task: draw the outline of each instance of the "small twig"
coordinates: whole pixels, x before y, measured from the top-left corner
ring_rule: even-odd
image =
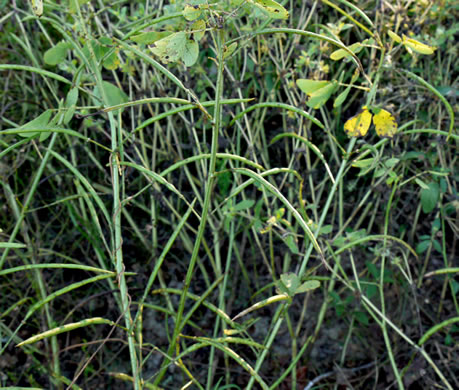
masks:
[[[340,372],[347,373],[351,373],[374,366],[377,363],[373,362],[372,362],[358,367],[352,368],[346,368],[340,369],[340,371],[339,372],[336,370],[325,373],[318,376],[309,382],[308,385],[302,390],[309,390],[317,383],[324,379],[334,375],[338,374]]]
[[[81,368],[76,374],[66,389],[67,390],[71,389],[81,375],[89,364],[94,358],[101,349],[110,338],[110,337],[116,328],[116,326],[123,317],[124,313],[121,313],[121,314],[116,321],[114,327],[113,325],[105,339],[103,340],[94,352],[86,361]]]
[[[120,321],[123,317],[125,313],[129,308],[131,302],[131,298],[128,294],[129,303],[125,311],[122,313],[120,315],[116,321],[114,327],[113,325],[108,334],[105,338],[100,344],[91,356],[90,356],[77,373],[70,384],[65,390],[69,390],[75,383],[84,371],[89,364],[95,357],[101,349],[105,344],[107,342],[112,339],[110,339],[110,337],[116,328],[116,326]]]

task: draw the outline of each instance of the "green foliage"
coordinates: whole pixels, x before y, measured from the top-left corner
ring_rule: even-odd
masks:
[[[50,49],[45,52],[44,56],[44,60],[46,64],[55,66],[64,61],[67,56],[68,52],[71,49],[72,45],[66,42],[59,42],[57,45]]]
[[[260,9],[265,13],[271,18],[276,19],[288,19],[289,13],[282,5],[273,0],[247,0],[250,4]]]
[[[316,289],[320,287],[320,282],[316,280],[311,280],[301,283],[301,279],[297,275],[293,273],[287,273],[281,275],[277,283],[277,286],[280,292],[286,294],[291,297],[295,296],[293,295],[304,293]]]
[[[351,56],[351,53],[357,54],[364,49],[365,45],[371,45],[375,43],[373,39],[367,39],[363,41],[355,43],[347,47],[348,50],[340,49],[337,50],[330,54],[330,59],[337,61],[348,57]]]
[[[97,40],[91,40],[90,44],[96,60],[99,62],[102,62],[103,67],[107,70],[115,70],[120,66],[120,61],[118,55],[118,50],[113,50],[113,42],[110,38],[106,37],[102,37]],[[86,58],[90,58],[92,56],[88,41],[83,48],[82,53]]]
[[[428,187],[421,190],[420,197],[423,213],[429,213],[433,211],[437,205],[440,195],[440,191],[438,183],[434,182],[430,182],[427,186]]]
[[[198,18],[202,15],[202,11],[200,5],[196,4],[195,5],[185,4],[185,6],[182,12],[183,15],[185,19],[189,21],[193,21]]]
[[[155,42],[155,47],[151,48],[152,52],[159,57],[162,62],[166,63],[181,60],[185,63],[185,66],[192,66],[197,60],[199,53],[198,42],[188,38],[186,32],[179,32],[170,35],[160,40]]]
[[[96,104],[100,104],[103,100],[103,95],[104,94],[107,99],[106,101],[108,106],[113,106],[121,104],[129,101],[129,97],[118,87],[106,81],[102,82],[103,94],[101,91],[98,86],[95,87],[93,93],[96,98],[95,100]]]
[[[52,116],[52,110],[47,110],[34,119],[27,123],[21,126],[22,131],[23,130],[31,130],[48,127]],[[28,138],[37,136],[39,133],[26,132],[24,133],[18,133],[19,136]]]
[[[165,31],[161,32],[155,31],[150,31],[148,32],[140,33],[132,36],[130,39],[135,42],[141,44],[153,44],[153,43],[162,39],[172,34],[170,33],[172,32]]]
[[[336,91],[338,84],[336,81],[329,82],[327,81],[320,81],[300,79],[297,82],[298,87],[304,92],[308,95],[307,105],[312,108],[317,109],[323,106],[328,100],[332,94]]]
[[[68,109],[67,110],[64,115],[63,122],[63,124],[67,125],[69,123],[73,116],[75,112],[79,94],[78,88],[74,87],[74,88],[70,89],[66,97],[64,106]]]
[[[68,0],[69,8],[69,12],[74,13],[76,13],[78,9],[79,8],[84,5],[90,2],[90,0]]]

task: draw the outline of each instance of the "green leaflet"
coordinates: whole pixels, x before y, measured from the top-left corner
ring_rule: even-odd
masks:
[[[237,47],[237,42],[234,42],[228,46],[225,46],[224,49],[223,55],[223,59],[226,59],[232,56],[232,55],[235,51]]]
[[[249,0],[248,2],[268,14],[271,18],[276,19],[287,19],[289,16],[289,12],[280,4],[273,0]]]
[[[35,15],[39,17],[42,16],[43,12],[43,0],[31,0],[32,4],[32,8]]]
[[[192,24],[191,29],[192,31],[196,31],[193,34],[194,39],[196,42],[201,40],[204,36],[205,34],[206,24],[204,20],[198,20]]]
[[[307,86],[309,91],[310,92],[306,92],[309,98],[307,101],[307,106],[312,108],[317,109],[324,105],[329,98],[334,93],[338,86],[338,81],[334,80],[330,82],[326,81],[317,81],[313,83],[314,80],[303,80],[308,83],[301,82],[302,80],[297,80],[297,85],[304,91],[303,87]]]
[[[81,6],[90,2],[90,0],[69,0],[69,12],[72,13],[76,13],[78,8]],[[77,5],[78,2],[78,7]]]
[[[115,85],[110,83],[106,81],[103,81],[102,84],[105,94],[107,98],[107,102],[106,102],[108,106],[113,106],[121,104],[127,102],[129,99],[127,95]],[[97,104],[101,104],[103,99],[98,87],[96,86],[94,89],[94,95],[101,100],[96,100]]]
[[[308,280],[301,284],[301,280],[295,273],[289,272],[290,273],[285,273],[280,276],[280,280],[278,280],[277,285],[279,291],[291,297],[297,294],[303,293],[320,287],[320,282],[316,280]]]
[[[64,107],[67,109],[64,115],[63,123],[68,124],[72,118],[74,114],[76,108],[76,104],[78,99],[78,88],[74,87],[67,94]]]
[[[357,68],[353,75],[350,83],[348,87],[342,92],[341,92],[335,100],[334,103],[334,107],[338,107],[342,105],[345,100],[346,100],[348,95],[350,91],[352,86],[357,79],[359,75],[359,72]]]
[[[94,52],[95,58],[98,62],[101,61],[104,68],[108,70],[115,70],[120,66],[120,61],[118,55],[119,49],[113,49],[114,44],[111,38],[103,36],[98,39],[91,40],[91,45]],[[86,58],[89,58],[91,55],[88,42],[86,42],[82,52],[83,52]]]
[[[322,81],[307,79],[298,79],[296,82],[297,86],[305,93],[309,95],[318,90],[326,86],[331,82],[327,81]]]
[[[191,21],[192,21],[200,17],[202,13],[202,11],[199,5],[194,5],[186,4],[182,12],[182,14],[186,20]]]
[[[149,49],[165,63],[174,62],[181,60],[185,63],[186,66],[192,66],[197,60],[199,52],[199,48],[197,42],[188,38],[186,33],[182,31],[170,35],[160,40],[155,42],[155,47]]]
[[[374,40],[370,39],[363,40],[365,41],[355,43],[347,47],[352,53],[356,54],[360,52],[365,46],[365,45],[369,45],[374,43]],[[339,49],[330,54],[330,59],[331,59],[335,61],[351,56],[351,54],[347,51],[343,49]]]
[[[172,34],[171,33],[171,32],[166,31],[162,32],[154,31],[147,31],[149,32],[145,32],[134,35],[129,39],[133,41],[140,44],[152,44]]]
[[[197,61],[199,53],[199,46],[197,42],[193,40],[189,39],[187,39],[187,40],[182,57],[182,59],[187,67],[191,66]]]
[[[37,128],[46,128],[48,125],[50,121],[52,114],[52,110],[47,110],[44,112],[36,118],[20,127],[22,128],[20,129],[31,130]],[[26,138],[31,138],[39,134],[37,133],[25,132],[27,133],[18,133],[19,136]]]
[[[71,48],[71,44],[66,42],[61,41],[53,47],[47,50],[44,55],[44,60],[46,64],[55,66],[56,65],[64,61],[70,48]]]
[[[428,214],[434,210],[438,202],[440,194],[440,188],[437,182],[430,182],[427,189],[422,189],[420,193],[422,209],[424,213]]]

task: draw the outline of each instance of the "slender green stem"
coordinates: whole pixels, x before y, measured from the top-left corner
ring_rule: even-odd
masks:
[[[401,72],[402,72],[418,82],[423,85],[439,98],[445,106],[449,114],[450,118],[450,124],[447,139],[447,142],[453,134],[454,127],[455,123],[455,116],[454,111],[451,105],[441,93],[437,89],[427,82],[424,79],[409,71],[402,68]]]
[[[16,223],[8,241],[10,244],[14,241],[20,229],[24,227],[24,220],[30,205],[34,197],[37,188],[45,168],[49,161],[51,156],[50,150],[53,148],[57,138],[57,133],[54,133],[50,141],[48,150],[40,164],[35,175],[28,193],[20,213],[17,207],[15,199],[10,199],[16,214]],[[58,357],[59,353],[59,348],[56,337],[51,337],[51,346],[53,357],[52,367],[54,372],[58,375],[60,375],[60,366]],[[44,299],[47,295],[46,290],[46,284],[41,273],[41,270],[35,268],[34,273],[38,286],[40,299]],[[53,320],[47,303],[44,308],[48,324],[48,327],[52,328]],[[1,270],[11,247],[6,247],[0,260],[0,270]],[[23,232],[24,239],[29,247],[32,247],[32,242],[26,230]],[[32,256],[32,262],[35,262],[35,256]]]
[[[268,337],[265,347],[262,352],[258,358],[254,368],[255,372],[259,372],[261,366],[271,347],[283,321],[282,312],[285,308],[285,304],[283,304],[278,307],[274,317],[278,319],[276,320],[274,325]],[[248,386],[247,384],[246,390],[250,390],[255,382],[255,377],[252,376],[249,381]]]
[[[185,283],[177,312],[174,331],[170,346],[168,352],[169,357],[173,353],[181,330],[185,324],[182,324],[182,321],[187,293],[190,287],[198,257],[200,248],[207,222],[211,200],[212,191],[215,175],[218,145],[218,137],[221,124],[221,99],[223,84],[223,74],[224,66],[222,42],[222,38],[223,31],[219,30],[217,34],[217,59],[218,63],[217,76],[217,84],[215,100],[213,129],[212,133],[211,154],[205,191],[205,195],[201,217],[197,235],[194,245],[190,261],[185,279]],[[159,383],[165,373],[165,369],[169,363],[168,359],[165,359],[161,371],[155,380],[155,384]]]
[[[344,173],[348,160],[347,158],[344,158],[342,162],[334,183],[328,197],[325,205],[322,211],[320,219],[316,230],[313,236],[317,237],[320,230],[324,222],[328,212],[328,210],[332,202],[339,184],[343,177]],[[298,274],[300,277],[305,273],[308,261],[314,247],[312,241],[309,245],[299,269]],[[279,318],[273,328],[272,333],[269,338],[275,338],[280,327],[282,320],[283,319]],[[350,142],[347,151],[347,155],[351,155],[350,154],[355,144],[356,140],[354,137]],[[303,348],[299,351],[299,357],[304,352]],[[256,366],[258,366],[258,360]]]
[[[294,34],[304,36],[311,38],[325,41],[336,46],[350,54],[352,60],[356,65],[363,73],[364,77],[367,77],[363,71],[363,67],[359,59],[350,49],[340,42],[328,36],[307,31],[297,29],[285,28],[268,28],[246,35],[237,38],[227,42],[228,45],[234,42],[245,38],[252,37],[257,35],[272,34],[278,33],[289,34]],[[366,81],[370,81],[369,79]]]
[[[26,197],[23,203],[23,206],[18,217],[14,228],[9,237],[8,243],[12,243],[15,239],[17,234],[21,227],[30,205],[34,197],[37,188],[40,181],[46,165],[48,162],[51,155],[50,151],[52,149],[57,138],[57,133],[54,133],[50,141],[47,153],[45,155],[35,175]],[[3,267],[3,265],[8,255],[10,248],[6,247],[0,259],[0,271]]]
[[[404,385],[398,369],[396,363],[392,350],[391,343],[387,330],[386,321],[386,311],[385,307],[384,286],[384,281],[385,263],[386,257],[385,253],[386,249],[387,241],[386,237],[388,233],[389,219],[392,202],[394,198],[396,191],[398,182],[396,180],[393,186],[392,192],[387,205],[385,219],[384,233],[383,252],[381,258],[381,270],[379,284],[379,291],[381,303],[381,309],[382,317],[381,326],[387,351],[388,351],[389,358],[394,374],[396,378],[399,389],[404,389]]]
[[[320,218],[318,222],[316,231],[313,233],[316,238],[327,216],[330,205],[331,205],[338,187],[341,182],[343,178],[346,167],[348,160],[349,159],[345,157],[342,162],[339,169],[334,182],[330,191],[326,202],[322,210]],[[310,243],[297,273],[301,278],[304,274],[311,254],[314,247],[312,243]],[[349,144],[347,151],[347,156],[350,155],[354,147],[357,138],[352,138]]]
[[[112,232],[113,236],[112,247],[112,257],[116,271],[118,275],[117,279],[120,291],[120,309],[125,320],[126,328],[130,328],[132,324],[132,320],[129,307],[130,301],[124,272],[125,268],[123,260],[122,247],[121,219],[122,211],[122,205],[120,197],[121,192],[119,171],[120,173],[120,155],[116,152],[110,155],[110,164],[112,184],[113,205],[112,206]],[[105,107],[109,106],[109,100],[104,87],[101,73],[97,63],[93,45],[78,3],[76,0],[75,4],[80,23],[87,40],[90,57],[87,61],[89,65],[89,71],[94,75]],[[139,371],[138,361],[133,331],[127,334],[134,389],[141,390],[141,381]],[[112,151],[122,150],[122,141],[119,137],[118,130],[113,113],[108,112],[108,116],[110,128],[111,144]],[[117,126],[122,126],[120,121]]]

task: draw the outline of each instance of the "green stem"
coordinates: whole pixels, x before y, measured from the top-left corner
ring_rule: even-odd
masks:
[[[321,227],[324,222],[331,204],[335,195],[337,188],[343,176],[348,159],[349,158],[344,158],[342,162],[339,170],[336,176],[336,180],[332,187],[323,210],[322,211],[318,226],[314,234],[315,237],[317,237]],[[297,274],[301,277],[304,273],[306,269],[308,261],[314,247],[313,243],[311,242],[307,250],[302,262],[298,273]],[[270,339],[274,339],[280,327],[281,321],[282,323],[282,318],[279,318],[274,326]],[[349,156],[356,142],[356,138],[352,138],[350,142],[348,147],[347,154]],[[298,354],[296,359],[300,360],[299,359],[306,349],[306,347],[302,347]],[[257,368],[259,365],[259,361],[263,359],[258,359],[256,366]]]
[[[283,304],[278,307],[274,317],[278,319],[276,320],[272,330],[268,337],[265,347],[262,352],[258,358],[254,368],[255,372],[259,372],[259,371],[264,360],[268,353],[271,349],[271,347],[283,321],[283,315],[281,314],[284,309],[285,311],[285,305]],[[245,390],[250,390],[255,382],[255,377],[252,375]]]
[[[120,292],[120,300],[119,304],[121,312],[124,317],[126,328],[129,329],[132,325],[132,320],[129,308],[130,304],[130,298],[128,293],[124,270],[125,269],[123,260],[122,247],[121,218],[122,204],[120,198],[121,191],[119,173],[120,161],[116,152],[110,156],[110,164],[113,194],[112,221],[111,220],[113,238],[112,243],[112,257],[118,277],[118,281]],[[98,66],[92,42],[79,6],[78,1],[75,1],[78,17],[87,40],[90,57],[87,61],[88,71],[94,74],[96,83],[101,95],[104,107],[109,107],[108,98],[103,85],[102,75]],[[127,336],[134,388],[136,390],[140,390],[142,387],[140,378],[138,362],[134,337],[134,332],[128,332]],[[117,126],[113,113],[108,112],[108,117],[110,126],[111,148],[114,152],[122,147],[122,141],[118,136]]]
[[[47,151],[39,167],[31,185],[29,189],[26,197],[23,203],[23,206],[18,217],[14,228],[9,237],[8,243],[12,243],[15,239],[17,234],[22,226],[22,223],[24,220],[29,207],[33,199],[40,180],[44,171],[44,169],[51,155],[51,153]],[[3,267],[3,265],[9,253],[10,248],[6,247],[0,259],[0,271]],[[54,133],[49,144],[48,150],[52,149],[58,134]]]
[[[222,43],[223,41],[222,37],[223,31],[219,30],[217,36],[217,50],[218,62],[217,79],[213,126],[212,135],[210,163],[209,167],[202,213],[198,231],[187,272],[178,308],[173,336],[168,351],[167,355],[171,356],[175,348],[181,330],[185,324],[182,324],[182,320],[184,311],[186,298],[197,261],[201,244],[206,226],[210,207],[213,184],[215,179],[215,175],[218,145],[218,137],[221,124],[221,99],[223,84],[223,73],[224,67]],[[155,381],[156,386],[162,378],[169,363],[167,357],[163,363],[162,368]]]
[[[387,243],[387,238],[389,222],[390,211],[393,199],[396,192],[398,182],[396,180],[393,187],[391,195],[389,199],[386,211],[385,220],[384,233],[383,250],[381,258],[381,270],[379,284],[379,290],[381,302],[381,311],[382,315],[381,328],[383,332],[384,339],[386,346],[389,358],[394,374],[396,378],[399,389],[404,389],[404,385],[393,354],[390,340],[387,329],[386,322],[385,300],[384,297],[384,280],[385,262],[386,258],[385,254]]]
[[[325,205],[322,211],[314,236],[317,237],[320,230],[324,222],[328,212],[328,210],[334,198],[338,186],[341,182],[348,160],[346,156],[342,162],[338,172],[336,176],[335,181],[330,191]],[[314,247],[311,242],[306,252],[297,274],[301,277],[304,275],[311,254]],[[352,138],[349,144],[347,151],[347,156],[349,156],[353,149],[356,142],[356,138]]]
[[[401,68],[401,72],[407,75],[413,79],[417,81],[428,89],[440,99],[445,106],[449,114],[450,118],[450,124],[448,134],[446,141],[448,142],[450,138],[453,134],[455,119],[454,111],[452,107],[446,99],[437,89],[427,82],[424,79],[409,71]]]

